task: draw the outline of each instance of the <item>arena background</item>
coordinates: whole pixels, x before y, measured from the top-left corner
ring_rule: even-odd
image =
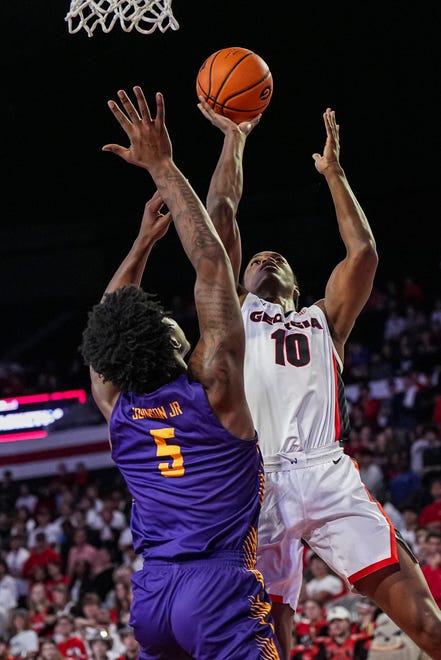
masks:
[[[100,148],[107,142],[126,143],[126,138],[105,104],[120,89],[140,84],[153,106],[155,91],[164,92],[167,123],[173,144],[175,160],[204,200],[223,136],[203,118],[196,106],[195,77],[206,56],[225,46],[243,46],[256,51],[269,63],[274,79],[274,96],[258,127],[248,139],[244,160],[245,188],[238,215],[243,234],[244,259],[260,248],[280,249],[293,263],[303,290],[313,297],[322,295],[328,273],[342,253],[329,194],[310,156],[324,147],[323,109],[333,106],[341,126],[341,160],[352,185],[372,224],[379,250],[378,284],[410,276],[432,291],[440,290],[440,124],[439,117],[440,5],[434,1],[406,8],[400,3],[370,3],[365,6],[346,3],[260,3],[247,0],[173,0],[173,12],[180,29],[146,35],[122,32],[118,25],[108,34],[69,34],[64,18],[69,8],[69,0],[18,0],[2,4],[2,59],[2,225],[0,247],[1,302],[0,361],[55,363],[61,368],[75,357],[88,310],[99,298],[113,272],[131,245],[153,186],[147,175]],[[144,287],[159,293],[168,307],[187,306],[192,296],[193,273],[172,230],[152,254]],[[79,369],[77,387],[87,387],[87,370]],[[195,329],[190,315],[186,329],[193,336]],[[364,324],[363,332],[376,332]]]

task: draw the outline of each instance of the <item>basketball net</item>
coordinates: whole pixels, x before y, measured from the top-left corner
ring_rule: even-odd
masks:
[[[180,27],[173,15],[171,8],[172,0],[71,0],[70,10],[64,18],[68,23],[69,33],[73,34],[82,29],[86,30],[90,38],[99,25],[104,33],[109,33],[118,21],[123,31],[130,32],[134,29],[144,34],[150,34],[156,29],[163,33],[169,28],[176,30]]]

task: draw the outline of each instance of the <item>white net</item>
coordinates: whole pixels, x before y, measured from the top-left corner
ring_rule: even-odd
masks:
[[[84,28],[90,38],[98,26],[106,33],[110,32],[117,22],[125,32],[130,32],[134,29],[144,34],[150,34],[157,29],[163,33],[168,29],[177,30],[179,26],[172,13],[171,4],[172,0],[71,0],[70,10],[65,17],[68,24],[69,33],[73,34]]]

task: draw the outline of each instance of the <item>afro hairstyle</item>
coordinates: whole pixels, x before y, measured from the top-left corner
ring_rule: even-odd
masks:
[[[122,392],[133,392],[138,394],[151,392],[173,379],[178,369],[174,349],[171,343],[170,326],[164,320],[168,315],[155,296],[134,285],[127,285],[105,295],[101,303],[97,304],[89,311],[87,325],[83,332],[79,351],[86,365],[92,367],[96,373],[100,374],[105,382],[110,382]]]

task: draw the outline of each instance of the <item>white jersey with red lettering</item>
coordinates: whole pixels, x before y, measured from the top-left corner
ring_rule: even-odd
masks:
[[[244,371],[246,396],[257,428],[265,465],[277,465],[280,455],[317,448],[342,440],[347,428],[347,414],[341,377],[342,365],[334,347],[323,311],[315,305],[285,314],[281,306],[263,300],[252,294],[248,294],[243,303],[242,308],[246,337],[246,347]]]
[[[273,602],[289,603],[295,610],[302,583],[304,542],[327,563],[330,568],[343,579],[348,589],[360,579],[373,572],[398,562],[397,544],[393,526],[379,503],[374,500],[361,480],[357,464],[344,452],[342,444],[349,431],[348,418],[341,374],[341,362],[334,347],[323,311],[316,305],[285,314],[281,306],[260,299],[248,293],[242,305],[246,339],[244,373],[246,394],[257,432],[264,460],[266,479],[264,499],[259,521],[257,563]]]

